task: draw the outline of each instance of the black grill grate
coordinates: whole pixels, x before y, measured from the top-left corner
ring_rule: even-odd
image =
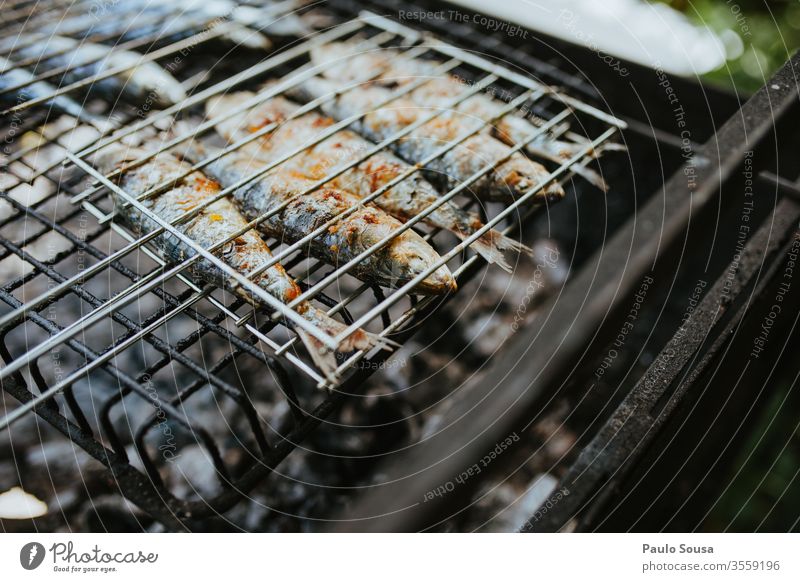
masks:
[[[367,354],[357,354],[341,364],[337,378],[325,378],[292,348],[293,343],[269,310],[256,313],[223,291],[199,287],[179,273],[183,265],[165,265],[147,244],[154,235],[137,238],[111,219],[106,179],[83,162],[98,146],[156,127],[176,114],[186,113],[213,94],[293,70],[314,44],[358,34],[376,43],[410,46],[431,46],[441,61],[461,67],[478,82],[464,91],[476,91],[496,83],[514,91],[506,112],[529,101],[547,122],[542,130],[564,131],[560,123],[572,115],[582,115],[581,125],[596,130],[581,154],[553,169],[551,176],[565,184],[573,176],[572,166],[591,162],[589,152],[613,136],[624,123],[551,88],[418,31],[366,12],[305,41],[290,44],[243,70],[229,74],[224,61],[218,75],[187,70],[184,85],[195,93],[185,102],[141,120],[133,109],[120,106],[112,115],[116,126],[87,144],[42,163],[34,156],[73,136],[70,124],[61,126],[35,108],[37,100],[18,103],[4,112],[12,145],[6,158],[8,170],[2,196],[9,213],[0,223],[1,265],[14,261],[28,271],[3,285],[0,298],[8,307],[2,316],[2,388],[22,404],[15,407],[6,399],[3,429],[34,412],[109,468],[121,493],[170,527],[181,527],[231,507],[296,447],[347,394],[356,391],[374,367],[354,365]],[[316,276],[302,283],[302,289],[350,325],[371,324],[400,342],[412,334],[416,323],[438,308],[444,299],[425,298],[355,283],[344,297],[327,291],[349,277],[343,270],[329,271],[319,262],[309,268],[297,247],[275,252],[287,269]],[[173,440],[190,438],[203,446],[218,476],[217,493],[199,500],[176,497],[164,479]],[[461,282],[470,278],[482,265],[465,244],[439,243],[434,230],[425,236],[435,242]],[[483,217],[511,232],[537,211],[522,212],[523,199],[504,211]],[[157,60],[212,41],[212,34],[152,49],[147,58]],[[260,400],[284,399],[288,411],[275,426],[258,414]],[[46,192],[32,203],[21,196],[31,183]],[[58,89],[58,94],[69,94],[99,79],[95,78]],[[207,409],[220,410],[220,424],[208,428]],[[35,128],[45,136],[29,144],[19,137]],[[143,39],[117,48],[150,48],[154,39]],[[51,249],[46,237],[55,237],[59,249],[42,257],[40,245]],[[337,388],[331,395],[311,390],[314,383]],[[283,79],[287,86],[304,74],[302,67]],[[240,377],[242,370],[259,379],[258,387]],[[165,147],[177,145],[194,134],[173,139]],[[47,71],[39,79],[55,78],[60,71]],[[376,362],[389,356],[382,352],[372,357]]]

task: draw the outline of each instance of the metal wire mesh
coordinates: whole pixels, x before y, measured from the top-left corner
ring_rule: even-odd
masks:
[[[393,47],[411,57],[428,56],[436,65],[436,75],[458,70],[473,81],[447,103],[452,107],[496,84],[512,91],[500,115],[513,115],[522,105],[534,103],[550,113],[529,141],[545,133],[568,136],[568,122],[579,115],[597,132],[581,138],[579,151],[563,163],[550,165],[548,179],[510,204],[484,210],[485,228],[498,228],[511,235],[540,208],[529,204],[542,186],[551,181],[568,182],[577,166],[591,162],[593,152],[625,125],[621,121],[542,83],[419,31],[370,13],[366,13],[283,49],[227,76],[187,69],[184,84],[193,93],[187,100],[142,118],[130,110],[114,111],[114,127],[76,147],[74,120],[58,125],[34,109],[56,95],[71,94],[124,70],[112,70],[59,88],[55,94],[17,103],[3,112],[13,136],[38,127],[38,142],[16,143],[7,153],[2,197],[4,217],[0,221],[0,269],[13,275],[0,288],[0,299],[8,306],[0,316],[3,388],[21,402],[0,421],[0,429],[37,413],[115,471],[124,493],[131,498],[146,497],[140,469],[172,514],[199,515],[206,507],[223,508],[291,451],[333,405],[337,395],[313,394],[302,405],[296,392],[303,382],[348,392],[365,377],[362,358],[388,358],[389,354],[357,352],[339,360],[335,374],[324,376],[298,346],[285,321],[301,327],[331,347],[360,327],[400,341],[443,299],[415,295],[414,286],[441,265],[448,265],[458,281],[471,276],[482,261],[469,249],[485,229],[458,242],[436,229],[422,228],[421,221],[440,204],[453,200],[468,208],[473,202],[466,194],[470,185],[494,168],[489,164],[360,256],[334,268],[306,256],[304,245],[331,225],[325,224],[293,244],[274,243],[274,259],[261,270],[279,262],[301,283],[302,295],[286,306],[199,245],[141,203],[171,187],[164,182],[143,193],[128,192],[113,183],[114,176],[212,131],[219,123],[287,91],[320,72],[308,61],[311,49],[333,41],[357,38],[368,47]],[[159,148],[106,176],[90,164],[91,156],[104,146],[144,133],[150,136],[177,117],[191,118],[192,110],[213,97],[234,89],[251,87],[269,79],[279,79],[236,110],[164,140]],[[163,480],[165,429],[189,436],[204,447],[217,472],[221,492],[216,503],[196,505],[173,498]],[[442,259],[398,290],[360,282],[351,273],[354,265],[405,231],[418,228]],[[187,269],[201,257],[211,262],[264,302],[258,310],[226,291],[191,280]],[[183,220],[351,124],[352,119],[332,124],[312,141],[263,166],[178,220]],[[335,339],[301,318],[291,309],[303,300],[312,300],[348,325]],[[328,173],[302,194],[313,191],[443,113],[443,107]],[[138,236],[115,221],[111,190],[159,225],[157,230]],[[153,243],[163,231],[179,238],[197,254],[181,262],[165,262]],[[213,39],[215,35],[202,33],[145,53],[147,61],[159,61]],[[186,175],[276,129],[272,123],[192,166]],[[286,401],[289,412],[276,427],[258,414],[260,399]],[[363,200],[370,202],[426,165],[422,162]],[[220,414],[224,435],[208,430],[210,407]],[[422,78],[395,91],[386,105],[431,79]],[[489,126],[491,119],[457,142],[441,146],[431,160]],[[292,117],[320,108],[324,98],[301,106]],[[274,210],[248,222],[247,229],[255,228],[278,211]],[[153,39],[140,39],[124,48],[146,48]],[[27,15],[21,3],[8,22]],[[61,73],[49,70],[36,78],[44,81]],[[513,154],[526,146],[525,141],[510,148]],[[22,115],[29,117],[22,125],[13,119]]]

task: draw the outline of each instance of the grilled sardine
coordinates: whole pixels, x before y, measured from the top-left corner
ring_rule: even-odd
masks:
[[[282,124],[275,131],[246,146],[253,154],[267,161],[275,160],[298,147],[317,141],[317,136],[334,122],[316,113],[308,113],[285,122],[300,106],[284,98],[277,97],[243,113],[223,121],[215,126],[218,132],[230,142],[245,138],[257,129],[276,122]],[[317,181],[332,173],[339,166],[345,165],[353,157],[364,153],[374,145],[350,130],[337,132],[291,160],[292,167],[310,181]],[[391,153],[381,150],[326,184],[330,187],[351,192],[361,197],[368,196],[409,170],[410,166]],[[440,198],[434,187],[418,173],[413,173],[374,200],[375,204],[391,215],[401,220],[406,220],[421,213]],[[451,202],[445,202],[424,219],[427,224],[450,231],[460,238],[465,239],[484,226],[477,214],[466,212]],[[472,244],[473,248],[490,263],[496,263],[507,271],[511,268],[503,256],[503,250],[528,251],[526,247],[494,230],[490,230]],[[213,98],[207,104],[207,116],[212,119],[234,108],[239,108],[255,95],[247,91]]]
[[[357,196],[349,192],[326,187],[310,190],[313,182],[288,161],[251,182],[236,189],[233,194],[244,214],[251,220],[270,212],[270,217],[260,223],[260,229],[268,235],[289,243],[295,243],[323,225],[333,221],[327,229],[308,243],[308,249],[313,256],[335,266],[348,262],[388,236],[391,240],[358,262],[352,270],[354,275],[364,281],[390,287],[402,286],[433,266],[441,257],[422,237],[411,229],[397,233],[402,226],[400,222],[375,206],[363,206]],[[240,149],[229,153],[208,165],[205,169],[225,186],[231,186],[252,175],[268,164],[249,149]],[[456,282],[446,265],[441,265],[414,288],[417,293],[442,294],[457,289]],[[208,147],[195,143],[185,154],[197,162],[209,155]],[[355,208],[346,218],[336,219],[340,214]]]
[[[58,89],[52,85],[42,81],[31,82],[34,77],[29,71],[19,68],[12,62],[0,57],[0,92],[25,84],[26,85],[0,94],[0,100],[7,104],[14,104],[51,95]],[[67,114],[91,125],[101,131],[105,130],[108,124],[102,119],[87,112],[75,101],[64,95],[58,95],[42,104],[59,112]]]
[[[69,84],[121,67],[130,67],[128,70],[93,83],[89,90],[98,91],[112,97],[121,95],[141,107],[152,105],[156,107],[166,107],[177,103],[186,98],[186,93],[179,82],[157,64],[151,61],[143,62],[141,54],[132,51],[114,50],[108,46],[57,36],[51,36],[45,41],[28,44],[24,37],[19,41],[26,46],[18,51],[17,55],[22,58],[34,58],[38,60],[36,72],[42,72],[61,67],[69,67],[62,77],[62,84]]]
[[[344,42],[315,47],[311,50],[312,62],[319,67],[325,77],[342,82],[354,82],[367,71],[381,72],[379,76],[369,83],[390,88],[401,86],[423,77],[431,77],[429,81],[411,92],[408,97],[418,105],[433,106],[443,106],[452,98],[465,90],[465,84],[453,75],[435,74],[436,64],[430,61],[407,57],[400,51],[389,49],[365,51],[353,43]],[[485,93],[477,93],[455,107],[457,111],[484,121],[494,120],[488,130],[493,136],[509,145],[523,143],[539,131],[536,125],[524,117],[513,114],[507,114],[498,119],[504,103]],[[544,132],[526,144],[525,151],[531,156],[546,159],[560,164],[570,159],[586,148],[585,144],[556,139]],[[592,169],[581,166],[574,170],[599,188],[607,189],[603,178]],[[600,155],[599,151],[588,151],[589,155]],[[622,149],[616,143],[608,148]]]
[[[455,187],[492,164],[493,169],[471,184],[471,188],[481,199],[501,201],[513,200],[535,187],[541,187],[535,198],[539,201],[561,199],[565,194],[560,185],[550,179],[547,169],[517,152],[512,153],[507,145],[484,133],[478,133],[465,139],[458,145],[426,164],[429,179],[445,182],[450,188]],[[432,108],[419,105],[407,97],[395,97],[393,90],[375,85],[363,85],[352,89],[351,84],[315,77],[301,83],[295,93],[305,99],[326,98],[321,107],[326,114],[338,119],[360,116],[352,124],[353,129],[373,141],[382,141],[432,113]],[[392,149],[401,157],[412,163],[419,163],[450,143],[458,141],[482,125],[482,121],[473,117],[467,117],[455,110],[448,110],[391,145]],[[391,103],[385,106],[380,105],[390,99]]]
[[[143,200],[142,204],[165,221],[171,222],[217,195],[220,190],[220,185],[200,172],[194,172],[179,180],[171,189],[155,197]],[[230,199],[223,198],[207,206],[191,219],[174,227],[204,248],[210,248],[243,229],[247,222]],[[169,154],[164,153],[141,165],[122,174],[118,181],[121,188],[136,197],[159,183],[175,178],[188,169],[188,165]],[[254,230],[248,230],[223,246],[216,254],[227,264],[245,277],[272,259],[271,251],[263,240]],[[280,264],[275,264],[256,276],[250,277],[253,282],[283,303],[288,303],[300,296],[301,290]],[[260,300],[245,288],[230,281],[227,275],[205,258],[200,258],[191,267],[193,277],[208,283],[230,289],[247,301],[258,304]],[[100,172],[109,173],[128,161],[145,156],[145,151],[114,144],[102,150],[95,157],[94,164]],[[300,315],[332,336],[340,334],[347,327],[304,300],[294,308]],[[125,201],[120,195],[113,194],[122,218],[137,235],[156,230],[160,226],[133,206],[123,206]],[[337,368],[335,359],[318,340],[296,325],[295,330],[322,371],[329,374]],[[179,262],[195,255],[195,250],[172,235],[164,234],[156,239],[158,247],[169,262]],[[385,344],[383,339],[358,329],[339,346],[341,353]]]
[[[90,19],[85,13],[67,17],[41,28],[45,33],[85,38],[99,34],[123,41],[128,41],[149,37],[165,42],[174,42],[224,24],[226,28],[220,38],[231,43],[254,49],[265,50],[271,48],[271,42],[261,34],[250,28],[237,17],[241,7],[229,0],[196,0],[152,2],[148,0],[128,0],[124,2],[103,4]],[[248,10],[243,15],[253,20],[252,11]],[[262,10],[253,9],[259,14]]]

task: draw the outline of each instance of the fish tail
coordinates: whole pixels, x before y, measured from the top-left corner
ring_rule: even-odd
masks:
[[[571,168],[577,175],[582,177],[591,184],[599,189],[604,193],[608,192],[609,188],[608,184],[598,172],[585,166],[580,165],[576,165]]]
[[[558,181],[554,180],[548,184],[544,187],[543,192],[547,200],[552,202],[556,202],[561,200],[566,196],[564,189]]]
[[[319,370],[327,377],[333,376],[338,366],[335,354],[329,350],[316,338],[311,335],[300,327],[295,327],[295,331],[311,357],[312,360]]]
[[[471,248],[487,261],[488,263],[495,264],[507,272],[511,272],[512,267],[505,257],[503,252],[510,251],[518,253],[523,253],[530,256],[533,252],[532,249],[504,235],[498,231],[493,229],[485,233],[471,244]],[[468,232],[461,231],[453,232],[463,240],[469,236]]]
[[[544,144],[533,142],[526,147],[526,151],[531,155],[545,158],[557,163],[562,163],[567,159],[575,155],[584,148],[585,144],[549,141]],[[571,168],[574,172],[602,191],[607,192],[609,188],[608,184],[598,172],[586,166],[576,164]],[[597,159],[603,151],[626,151],[625,147],[618,144],[611,143],[602,145],[596,150],[588,152],[587,156]]]
[[[575,173],[581,176],[593,185],[605,193],[609,190],[608,184],[598,172],[590,168],[583,166],[579,166],[575,168]],[[596,159],[603,153],[608,152],[624,152],[628,150],[625,145],[613,142],[609,142],[601,145],[592,153],[592,157]]]
[[[396,342],[358,328],[340,343],[335,351],[345,353],[361,350],[368,351],[376,347],[383,349],[392,349],[400,346]],[[331,375],[336,371],[338,364],[334,354],[316,338],[300,328],[296,327],[297,334],[309,352],[313,361],[325,375]],[[344,324],[334,319],[321,310],[310,305],[303,315],[308,320],[329,335],[334,336],[338,335],[348,327]]]

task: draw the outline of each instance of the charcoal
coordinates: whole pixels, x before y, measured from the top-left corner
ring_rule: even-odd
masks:
[[[87,502],[80,519],[85,531],[95,533],[134,533],[144,531],[152,519],[144,514],[132,504],[117,494],[97,497]]]

